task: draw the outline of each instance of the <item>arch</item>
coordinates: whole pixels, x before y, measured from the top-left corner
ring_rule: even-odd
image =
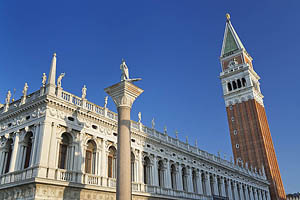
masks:
[[[135,182],[136,177],[135,176],[135,170],[136,172],[135,165],[136,167],[135,162],[135,155],[132,151],[131,154],[131,181],[134,182]]]
[[[173,164],[172,163],[170,168],[171,170],[170,174],[171,172],[171,183],[172,189],[175,189],[173,190],[177,189],[176,176],[177,172],[176,174],[176,166]]]
[[[31,158],[32,144],[32,140],[33,134],[30,130],[30,132],[27,132],[25,136],[23,141],[23,145],[21,145],[22,151],[20,152],[24,153],[20,155],[22,156],[21,163],[21,169],[25,169],[29,167],[30,165]]]
[[[11,162],[12,148],[13,141],[11,138],[7,140],[5,139],[3,140],[6,140],[5,145],[2,152],[1,153],[4,159],[3,158],[3,163],[0,163],[1,166],[2,164],[2,167],[0,167],[1,171],[0,170],[0,175],[6,173],[10,172],[9,171],[10,163]]]
[[[108,150],[109,151],[108,156],[108,177],[111,178],[116,178],[117,161],[116,157],[117,155],[117,151],[115,147],[114,146],[110,146]]]
[[[193,189],[194,193],[199,193],[198,189],[197,188],[197,171],[194,169],[192,172],[192,177]]]
[[[247,84],[247,83],[245,78],[242,78],[242,85],[244,88]]]
[[[87,142],[87,146],[85,154],[85,173],[94,174],[96,173],[96,151],[97,147],[95,142],[94,140],[90,140]]]
[[[232,85],[234,91],[235,90],[237,89],[237,85],[235,81],[232,81]]]
[[[228,81],[227,86],[228,91],[232,91],[232,86],[230,82],[229,83]]]
[[[237,83],[238,88],[241,88],[242,86],[241,80],[239,79],[238,78]]]
[[[183,167],[182,170],[182,180],[183,190],[187,192],[188,191],[187,184],[187,172],[186,167]]]
[[[159,160],[158,163],[158,179],[159,187],[164,187],[164,165],[162,160]]]
[[[58,168],[63,169],[67,169],[68,164],[69,166],[69,161],[72,155],[70,153],[70,146],[72,143],[72,137],[69,133],[65,132],[61,135],[61,140],[59,150],[58,167]]]
[[[144,184],[151,184],[151,162],[149,157],[147,156],[144,157],[143,167],[144,173],[143,172],[144,176]]]

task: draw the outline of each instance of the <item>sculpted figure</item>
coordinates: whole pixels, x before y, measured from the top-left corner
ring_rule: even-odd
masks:
[[[87,89],[85,84],[84,87],[82,89],[82,99],[85,99],[86,97],[86,93]]]
[[[108,107],[107,106],[108,101],[108,97],[107,95],[104,99],[104,108]]]
[[[124,59],[122,59],[122,64],[120,66],[121,72],[122,70],[121,81],[123,81],[130,79],[129,78],[129,73],[128,68],[126,64]]]
[[[26,82],[25,84],[22,92],[24,97],[26,97],[28,88],[28,84]]]
[[[47,77],[45,73],[44,72],[42,78],[42,84],[44,88],[46,83]]]
[[[141,120],[142,116],[140,111],[138,114],[138,122],[141,123]]]
[[[177,140],[178,138],[178,131],[176,129],[175,134]]]
[[[151,124],[152,122],[152,129],[155,129],[155,122],[153,117]]]
[[[10,102],[11,94],[10,89],[8,92],[5,100],[6,104],[9,104]]]
[[[168,127],[164,126],[164,134],[167,135],[167,128]]]
[[[60,87],[61,87],[61,83],[62,79],[65,75],[65,73],[61,73],[57,80],[57,86]]]

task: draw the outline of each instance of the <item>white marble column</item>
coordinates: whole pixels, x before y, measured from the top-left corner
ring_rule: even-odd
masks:
[[[254,194],[254,199],[257,200],[258,200],[257,189],[255,188],[253,188]]]
[[[250,199],[249,194],[248,187],[249,186],[245,185],[245,200],[250,200],[249,197]]]
[[[239,186],[240,200],[244,200],[244,191],[241,183],[240,182]]]
[[[158,172],[157,163],[157,159],[155,155],[154,154],[153,161],[152,171],[153,179],[153,184],[151,185],[158,186],[159,186],[158,179]]]
[[[207,195],[210,196],[212,195],[211,190],[210,180],[210,176],[208,172],[207,174],[205,171],[205,178],[206,192]]]
[[[178,166],[177,165],[178,169],[177,178],[178,176],[177,183],[177,189],[181,191],[183,190],[183,186],[182,173],[182,167],[179,163]]]
[[[205,194],[203,192],[202,183],[202,179],[201,172],[199,171],[195,172],[197,173],[197,186],[198,194]]]
[[[240,200],[238,192],[237,184],[238,183],[234,181],[233,183],[234,189],[234,199],[236,200]]]
[[[9,172],[13,172],[15,170],[17,158],[17,154],[19,143],[19,133],[17,132],[15,132],[14,135],[13,152],[12,150],[11,160]]]
[[[220,177],[221,185],[221,192],[220,196],[226,197],[225,186],[225,182],[224,177]]]
[[[34,127],[33,133],[34,139],[32,145],[32,155],[31,160],[30,167],[34,166],[36,163],[36,157],[37,153],[38,141],[39,134],[38,131],[39,127],[40,126],[36,125]]]
[[[103,139],[102,142],[101,158],[101,162],[102,166],[100,169],[101,169],[101,173],[102,177],[106,177],[103,180],[103,186],[106,186],[107,183],[106,180],[108,178],[107,173],[107,159],[106,144],[106,139]]]
[[[253,194],[252,186],[249,186],[249,191],[250,195],[249,196],[250,200],[255,200]]]
[[[262,200],[261,194],[261,190],[259,189],[257,190],[258,194],[258,200]]]
[[[50,122],[45,121],[41,123],[40,128],[39,135],[40,133],[39,142],[39,149],[37,158],[39,165],[38,173],[38,177],[45,178],[46,178],[48,165],[48,159],[50,148],[50,141],[52,130],[52,123]]]
[[[0,152],[0,175],[2,175],[4,170],[3,169],[5,168],[4,161],[4,155],[5,153],[3,149],[1,149]]]
[[[57,144],[56,140],[57,136],[57,124],[53,122],[52,124],[51,122],[51,132],[47,134],[50,134],[48,139],[49,141],[49,147],[50,149],[48,153],[48,163],[47,161],[48,168],[48,172],[47,174],[49,179],[55,179],[55,173],[57,165],[56,162],[57,162],[56,157],[56,155],[58,152],[56,148],[57,148]],[[74,157],[73,155],[72,157]]]
[[[186,191],[191,192],[195,192],[194,190],[192,178],[192,168],[190,167],[188,167],[186,168],[187,172],[187,188],[188,190]]]
[[[218,186],[217,175],[213,175],[213,183],[214,191],[214,195],[219,196],[219,191]]]
[[[229,179],[227,179],[227,183],[228,195],[229,200],[233,200],[232,189],[231,185],[232,181]]]
[[[171,179],[170,163],[168,159],[166,162],[165,178],[165,187],[168,188],[172,188]]]
[[[144,179],[143,181],[144,177],[143,164],[143,158],[142,153],[143,152],[139,151],[138,156],[138,173],[137,182],[140,183],[144,183]]]

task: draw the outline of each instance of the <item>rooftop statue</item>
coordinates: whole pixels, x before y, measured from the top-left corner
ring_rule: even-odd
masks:
[[[28,84],[26,82],[25,84],[22,92],[24,97],[27,95],[28,88]]]
[[[7,93],[6,100],[5,98],[5,103],[8,104],[10,103],[11,94],[10,89]]]
[[[152,124],[152,129],[155,129],[155,124],[154,117],[151,122]]]
[[[107,95],[104,99],[104,108],[108,107],[107,106],[108,101],[108,97]]]
[[[138,114],[138,122],[141,123],[142,115],[140,111]]]
[[[87,89],[85,84],[84,87],[82,89],[82,99],[85,99],[86,97],[86,95]]]
[[[127,81],[132,82],[142,80],[141,78],[137,78],[131,79],[129,77],[129,71],[124,59],[122,59],[122,64],[121,62],[120,68],[122,72],[121,77],[121,81]]]
[[[65,73],[61,73],[57,80],[57,86],[60,87],[61,87],[61,83],[62,79],[65,75]]]
[[[47,77],[45,73],[44,72],[42,78],[42,84],[44,88],[46,83]]]

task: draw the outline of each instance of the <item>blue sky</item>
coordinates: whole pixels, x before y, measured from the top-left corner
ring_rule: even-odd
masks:
[[[225,13],[230,12],[232,23],[248,52],[254,59],[254,68],[261,77],[261,89],[264,96],[266,110],[284,185],[287,193],[299,191],[299,182],[300,176],[299,121],[299,78],[300,68],[299,64],[300,28],[299,24],[300,14],[300,1],[217,1],[182,0],[92,1],[10,1],[0,1],[0,70],[0,102],[3,103],[8,89],[17,88],[16,98],[20,97],[24,83],[28,82],[30,93],[40,88],[42,72],[48,73],[53,52],[57,52],[57,73],[67,72],[62,84],[64,89],[80,96],[82,85],[87,84],[87,99],[103,106],[104,88],[117,82],[120,78],[119,66],[122,58],[125,58],[132,77],[140,77],[144,79],[137,84],[146,91],[135,102],[132,112],[132,119],[137,120],[137,112],[142,111],[142,122],[151,127],[151,119],[155,118],[157,128],[162,131],[165,124],[169,134],[174,136],[175,129],[178,129],[180,138],[185,141],[185,136],[189,136],[189,142],[193,144],[196,138],[200,148],[214,154],[220,151],[228,156],[232,153],[224,103],[220,81],[218,77],[221,70],[219,59],[225,25]],[[115,110],[113,102],[109,99],[109,108]]]

